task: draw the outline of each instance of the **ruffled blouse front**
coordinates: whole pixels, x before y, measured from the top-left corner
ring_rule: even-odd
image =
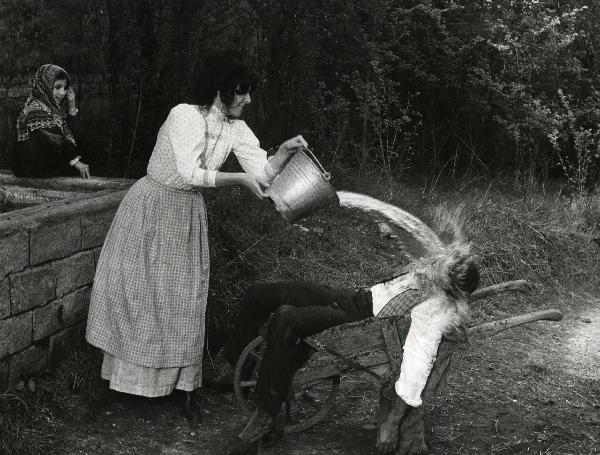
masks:
[[[267,152],[260,148],[259,141],[244,121],[227,119],[220,110],[214,106],[207,110],[196,105],[180,104],[172,109],[159,131],[156,143],[146,171],[150,177],[167,186],[178,189],[189,190],[199,187],[214,187],[216,174],[232,151],[243,169],[254,176],[260,182],[269,182],[273,177],[273,172],[267,160]]]

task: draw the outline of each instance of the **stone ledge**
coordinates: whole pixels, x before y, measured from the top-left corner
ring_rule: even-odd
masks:
[[[89,179],[84,179],[77,177],[58,177],[38,179],[39,178],[27,178],[17,177],[9,170],[0,170],[0,185],[10,185],[47,190],[66,191],[89,192],[94,192],[109,189],[128,189],[137,179],[127,179],[98,177],[94,176]]]
[[[62,200],[1,214],[0,215],[0,237],[16,232],[20,232],[35,228],[48,223],[57,222],[87,214],[99,213],[118,207],[118,206],[128,190],[104,190],[90,195],[86,195],[76,198],[68,200]]]
[[[0,214],[0,236],[16,232],[21,232],[37,228],[48,223],[59,221],[85,214],[89,216],[105,212],[109,209],[117,207],[129,188],[137,180],[129,179],[116,179],[97,177],[89,179],[84,179],[73,177],[61,177],[46,179],[17,178],[10,171],[0,170],[0,190],[5,186],[10,194],[19,194],[23,197],[27,196],[43,202],[34,206]]]

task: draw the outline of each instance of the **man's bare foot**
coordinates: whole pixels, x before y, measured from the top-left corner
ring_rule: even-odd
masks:
[[[422,407],[411,409],[404,418],[399,426],[399,442],[396,454],[421,454],[430,453],[425,441],[425,429],[423,421],[423,411]]]
[[[393,404],[387,413],[387,415],[382,416],[383,420],[379,427],[378,433],[377,444],[376,446],[379,454],[383,455],[393,453],[398,447],[398,438],[400,425],[404,417],[413,409],[397,396],[394,400]]]
[[[389,419],[388,419],[379,427],[376,447],[377,447],[378,454],[383,455],[391,454],[397,449],[398,445],[398,423]]]
[[[182,410],[182,413],[186,419],[192,422],[197,423],[202,423],[202,408],[201,404],[202,400],[202,392],[200,388],[190,392],[184,392],[184,398]]]

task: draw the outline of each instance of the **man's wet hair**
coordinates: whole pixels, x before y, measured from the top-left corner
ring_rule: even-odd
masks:
[[[479,284],[480,279],[480,275],[478,269],[476,265],[473,261],[469,261],[468,265],[463,277],[461,277],[460,282],[458,286],[461,290],[467,294],[470,294],[476,290]]]

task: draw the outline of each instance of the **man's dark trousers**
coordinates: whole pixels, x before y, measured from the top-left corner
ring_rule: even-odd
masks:
[[[331,327],[364,319],[373,316],[371,293],[367,290],[336,289],[328,286],[298,281],[288,281],[272,283],[258,284],[248,290],[240,309],[239,318],[235,334],[225,352],[226,359],[234,366],[239,356],[247,344],[254,339],[267,320],[266,347],[262,360],[256,387],[258,407],[275,417],[287,396],[294,374],[308,359],[311,348],[300,339],[312,335]]]

